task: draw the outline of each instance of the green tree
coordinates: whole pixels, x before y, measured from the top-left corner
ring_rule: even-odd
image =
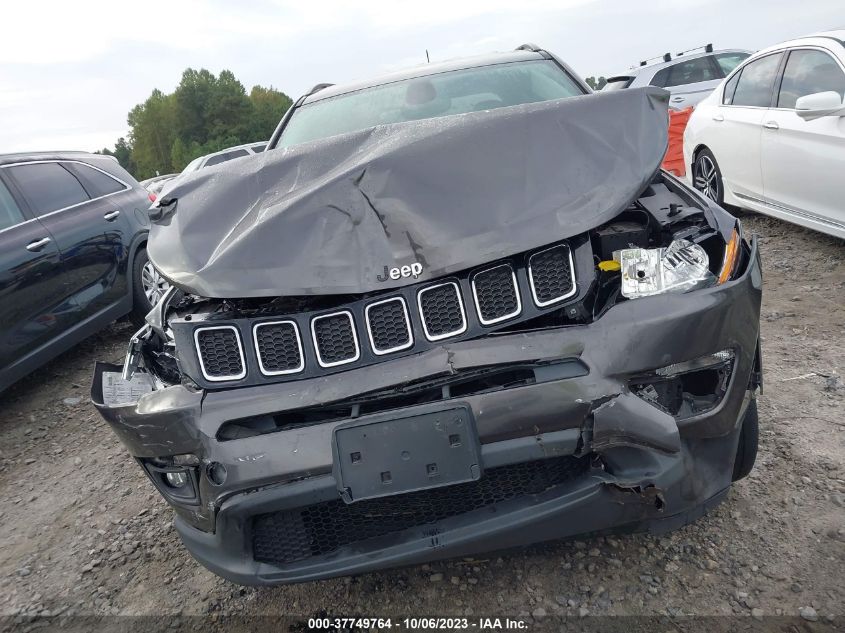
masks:
[[[136,177],[141,179],[153,176],[156,172],[167,173],[172,172],[171,149],[175,139],[174,118],[174,101],[171,95],[166,95],[155,89],[150,97],[142,104],[135,106],[128,115],[128,123],[130,127],[131,156],[136,168]]]
[[[250,124],[253,112],[253,107],[243,86],[229,70],[223,70],[215,82],[211,100],[207,105],[207,139],[228,139],[233,140],[235,145],[249,142]]]
[[[264,140],[270,137],[275,128],[285,113],[292,105],[292,99],[284,93],[276,90],[272,87],[267,88],[257,85],[252,88],[249,97],[253,107],[250,135],[253,140]]]
[[[196,70],[188,68],[183,73],[179,84],[171,95],[155,89],[148,99],[131,109],[127,119],[130,129],[129,139],[118,139],[114,150],[101,150],[117,157],[118,161],[139,179],[181,170],[192,160],[200,156],[236,145],[267,139],[292,103],[290,96],[271,87],[254,86],[248,96],[243,85],[231,71],[224,70],[217,76],[205,69]]]
[[[102,150],[98,150],[94,153],[100,154],[114,156],[122,167],[131,173],[135,173],[136,169],[131,156],[131,148],[124,137],[120,137],[115,145],[115,149],[103,148]]]
[[[592,76],[585,79],[586,83],[595,91],[601,90],[605,86],[607,82],[605,77],[601,76],[597,79]]]

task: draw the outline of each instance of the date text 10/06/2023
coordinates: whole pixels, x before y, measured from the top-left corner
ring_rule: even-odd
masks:
[[[308,618],[308,630],[348,630],[352,629],[371,630],[405,629],[410,630],[495,630],[524,630],[528,628],[527,623],[520,619],[489,617],[481,617],[472,619],[464,617],[409,617],[397,619],[391,618],[373,618],[357,617],[353,618],[335,617]]]

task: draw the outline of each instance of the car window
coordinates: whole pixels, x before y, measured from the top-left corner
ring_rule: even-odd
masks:
[[[206,167],[218,164],[240,157],[250,155],[245,149],[241,149],[212,156],[211,156],[205,164]]]
[[[635,78],[631,76],[619,76],[608,79],[606,84],[602,87],[600,91],[605,92],[618,90],[628,88]]]
[[[795,50],[790,53],[786,64],[778,97],[778,107],[794,109],[796,100],[800,97],[821,92],[833,91],[845,96],[845,74],[834,59],[826,53],[818,50]]]
[[[89,197],[77,178],[60,164],[56,163],[32,163],[10,167],[8,171],[12,175],[35,214],[39,216],[87,201]]]
[[[278,146],[283,147],[380,125],[426,119],[583,95],[585,91],[552,60],[539,61],[512,62],[445,72],[398,81],[312,102],[296,109],[285,127]]]
[[[194,171],[199,169],[201,163],[204,157],[202,156],[193,160],[184,168],[182,173],[186,173]]]
[[[751,55],[748,53],[737,52],[735,53],[721,53],[713,56],[715,59],[724,76],[728,75],[744,60]]]
[[[774,81],[781,58],[781,53],[765,56],[752,62],[741,69],[738,82],[730,105],[741,106],[769,107],[771,103],[771,94]]]
[[[24,220],[23,215],[11,194],[11,193],[2,181],[0,181],[0,230],[8,228],[20,223]]]
[[[87,165],[73,163],[68,165],[69,169],[79,176],[92,198],[106,195],[124,190],[128,187],[114,178],[96,169]]]
[[[736,73],[730,80],[726,82],[723,93],[722,102],[723,105],[727,105],[731,104],[739,78],[741,73]]]
[[[251,147],[252,151],[256,153],[260,153],[264,151],[266,147],[266,144],[260,144]]]
[[[652,80],[651,85],[662,87],[670,87],[708,81],[721,78],[708,56],[679,62],[657,72]]]

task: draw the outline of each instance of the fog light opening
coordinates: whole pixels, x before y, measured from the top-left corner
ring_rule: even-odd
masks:
[[[208,467],[206,472],[208,480],[214,485],[219,486],[225,483],[227,476],[227,470],[223,464],[216,462],[212,462]]]
[[[735,353],[728,349],[680,363],[673,364],[655,370],[653,375],[640,377],[632,382],[631,389],[637,396],[678,419],[684,419],[713,410],[722,400],[727,392],[734,365]]]
[[[165,473],[165,480],[168,485],[173,488],[178,489],[184,488],[189,483],[189,478],[186,472],[182,471],[174,471]]]

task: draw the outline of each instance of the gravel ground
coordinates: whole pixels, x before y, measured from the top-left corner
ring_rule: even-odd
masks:
[[[0,615],[89,614],[167,615],[290,614],[305,617],[328,612],[335,615],[510,615],[538,619],[545,615],[748,615],[748,623],[766,616],[785,615],[822,625],[845,612],[845,415],[845,384],[845,249],[842,241],[761,216],[746,216],[746,231],[759,234],[766,275],[762,317],[765,393],[760,397],[761,450],[754,473],[733,487],[725,503],[697,523],[660,538],[642,535],[561,542],[472,560],[458,560],[355,577],[270,589],[242,588],[217,578],[188,557],[172,527],[171,512],[88,401],[88,385],[94,359],[120,359],[132,328],[121,322],[66,354],[0,396]]]

